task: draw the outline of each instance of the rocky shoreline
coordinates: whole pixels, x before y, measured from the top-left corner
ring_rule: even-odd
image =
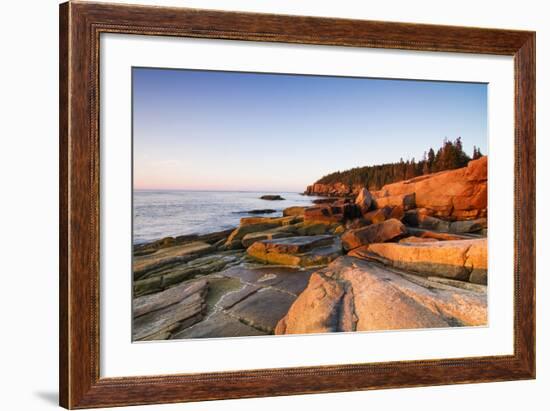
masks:
[[[289,207],[278,217],[257,216],[241,218],[239,227],[205,235],[189,235],[167,238],[134,247],[133,272],[133,339],[137,341],[162,339],[231,337],[240,336],[467,326],[485,325],[487,321],[487,157],[469,162],[467,167],[427,175],[384,186],[381,190],[370,192],[364,187],[308,187],[306,193],[331,197],[307,207]]]

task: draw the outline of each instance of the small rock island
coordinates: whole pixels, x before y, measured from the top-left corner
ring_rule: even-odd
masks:
[[[259,198],[263,200],[276,201],[280,201],[285,200],[284,198],[279,195],[263,195]]]

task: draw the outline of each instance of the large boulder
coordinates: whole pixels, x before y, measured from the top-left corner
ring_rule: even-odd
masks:
[[[275,329],[275,334],[296,334],[347,331],[373,331],[402,329],[435,328],[457,326],[481,326],[487,324],[487,312],[486,293],[455,287],[412,275],[402,275],[374,263],[359,260],[352,257],[340,257],[323,270],[319,270],[311,276],[308,286],[292,305],[285,317],[280,320]]]
[[[347,251],[372,243],[378,243],[388,241],[401,236],[407,233],[406,228],[398,219],[390,219],[379,223],[356,229],[352,229],[345,232],[341,237],[344,249]]]
[[[249,257],[266,264],[276,264],[297,267],[305,267],[325,265],[341,255],[341,243],[338,237],[330,235],[320,235],[316,236],[308,236],[292,237],[280,239],[258,241],[253,244],[246,250]]]
[[[414,272],[424,275],[437,276],[459,280],[467,281],[473,276],[474,282],[481,283],[486,282],[487,264],[487,239],[471,239],[465,240],[406,243],[378,243],[358,248],[352,251],[350,255],[360,258],[377,261],[396,268]]]
[[[324,222],[337,223],[358,217],[360,214],[355,204],[343,201],[328,205],[326,204],[309,207],[305,209],[304,215],[304,219],[306,222],[311,221],[320,221]]]
[[[414,194],[416,207],[429,209],[436,217],[450,218],[459,220],[485,217],[487,212],[487,156],[479,159],[470,161],[466,167],[458,169],[420,176],[412,179],[390,184],[383,186],[381,190],[373,193],[375,200],[379,207],[393,201],[393,197]]]
[[[411,193],[407,194],[400,194],[388,196],[381,197],[377,197],[374,201],[377,208],[390,207],[401,207],[405,210],[415,208],[415,193]]]
[[[399,220],[403,220],[405,213],[403,206],[384,206],[383,208],[379,208],[368,212],[363,215],[363,219],[369,223],[374,224],[382,222],[386,220],[394,218]]]
[[[368,190],[367,188],[362,188],[357,195],[356,200],[355,198],[355,203],[359,208],[362,214],[368,212],[371,207],[373,203],[373,198],[371,194]]]

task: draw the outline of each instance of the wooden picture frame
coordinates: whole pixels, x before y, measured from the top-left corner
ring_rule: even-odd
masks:
[[[83,408],[330,392],[528,379],[535,378],[535,32],[322,18],[227,12],[174,8],[68,2],[60,5],[60,348],[60,404],[67,408]],[[127,34],[259,41],[446,52],[477,53],[513,56],[515,76],[515,175],[514,354],[502,356],[309,367],[118,378],[100,378],[99,299],[99,53],[101,33],[123,33]]]

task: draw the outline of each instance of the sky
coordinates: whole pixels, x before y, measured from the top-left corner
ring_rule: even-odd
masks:
[[[419,160],[430,147],[437,149],[445,137],[453,140],[460,135],[465,151],[471,156],[474,145],[481,148],[482,154],[487,154],[487,84],[341,77],[144,68],[132,68],[134,187],[138,189],[163,189],[300,192],[326,174],[355,167],[412,159]]]

